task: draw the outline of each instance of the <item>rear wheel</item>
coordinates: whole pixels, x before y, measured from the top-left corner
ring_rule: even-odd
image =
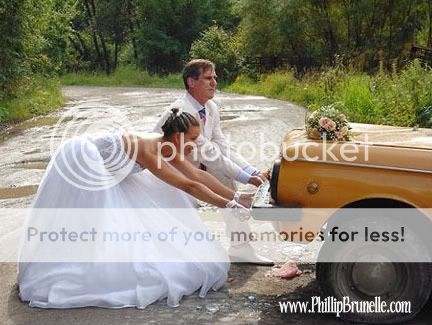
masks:
[[[321,288],[322,292],[325,297],[333,297],[339,301],[343,301],[343,297],[349,297],[350,301],[374,301],[376,297],[380,297],[381,301],[385,301],[388,309],[391,302],[398,302],[409,301],[411,305],[411,313],[396,313],[384,312],[382,313],[352,312],[341,314],[341,318],[351,321],[372,323],[376,324],[383,323],[389,323],[405,321],[414,317],[422,308],[428,300],[431,290],[431,278],[430,265],[426,263],[361,263],[317,263],[317,279]]]
[[[345,320],[370,323],[391,323],[405,321],[414,317],[428,301],[431,292],[432,284],[431,263],[409,262],[413,256],[422,256],[421,261],[429,261],[429,254],[421,237],[411,232],[405,238],[409,244],[402,249],[398,246],[386,245],[373,245],[363,242],[355,244],[350,243],[342,244],[336,244],[325,238],[323,245],[319,254],[316,272],[318,281],[324,297],[333,297],[340,302],[347,296],[350,302],[372,301],[379,299],[386,304],[386,310],[380,313],[364,312],[349,312],[339,315]],[[339,222],[337,226],[348,231],[357,230],[368,226],[383,230],[400,226],[399,221],[383,216],[379,217],[375,215],[352,220],[348,223]],[[395,307],[400,307],[403,302],[409,302],[411,311],[407,313],[397,312],[387,312],[391,304]]]

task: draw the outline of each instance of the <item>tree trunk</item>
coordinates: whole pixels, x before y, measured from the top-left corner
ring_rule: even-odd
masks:
[[[380,16],[379,10],[379,6],[377,6],[377,2],[378,1],[374,0],[372,8],[371,7],[372,12],[372,16],[369,23],[367,23],[365,30],[364,37],[365,43],[366,45],[369,41],[369,48],[370,46],[375,47],[377,47],[377,39],[378,39],[377,35],[377,31],[378,27],[376,22],[376,18]]]
[[[96,33],[96,22],[95,15],[94,17],[95,12],[91,10],[88,0],[84,0],[84,3],[91,23],[92,33],[91,33],[97,56],[96,61],[98,67],[103,68],[103,63],[98,41]],[[94,6],[94,2],[92,8],[95,9]]]
[[[391,55],[391,49],[393,38],[393,6],[392,1],[394,0],[388,0],[389,2],[389,8],[388,12],[389,18],[389,34],[387,46],[387,61],[388,65],[390,63]]]
[[[95,38],[98,34],[103,52],[103,61],[102,61],[105,72],[108,74],[111,72],[110,62],[109,53],[107,49],[105,41],[103,36],[99,30],[96,17],[96,7],[94,1],[95,0],[90,0],[90,4],[93,11],[93,17],[95,32]]]
[[[138,60],[138,55],[137,48],[136,39],[134,35],[135,30],[134,25],[134,12],[132,2],[132,0],[129,0],[127,4],[127,8],[129,17],[128,22],[129,20],[129,27],[134,54],[135,64]]]
[[[84,58],[84,52],[82,48],[80,42],[79,44],[79,39],[77,42],[72,36],[68,36],[68,38],[70,42],[73,46],[76,51],[77,51],[79,56],[81,59]]]
[[[348,0],[343,0],[343,4],[344,8],[346,23],[347,23],[346,34],[346,39],[347,49],[350,50],[351,50],[351,36],[352,30],[351,21],[352,3]],[[349,1],[349,5],[348,3],[347,1]]]
[[[118,52],[119,48],[117,40],[116,39],[114,46],[115,46],[114,51],[114,58],[113,71],[115,71],[118,65]]]
[[[99,36],[104,55],[104,62],[105,72],[108,74],[112,73],[111,72],[110,55],[108,50],[106,46],[106,43],[103,36],[100,32],[99,35]]]
[[[429,12],[429,27],[428,34],[427,45],[428,47],[432,47],[432,0],[429,0],[428,6]]]
[[[328,9],[329,5],[328,4],[328,0],[324,0],[322,3],[322,8],[324,12],[326,20],[327,25],[326,32],[327,37],[326,37],[330,45],[331,55],[331,60],[333,60],[333,56],[337,53],[338,47],[337,43],[332,24]]]

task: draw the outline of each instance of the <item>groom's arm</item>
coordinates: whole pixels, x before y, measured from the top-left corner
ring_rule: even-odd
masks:
[[[221,173],[230,178],[242,181],[242,183],[247,183],[250,177],[251,176],[244,171],[243,172],[242,168],[235,163],[227,157],[223,155],[218,145],[204,137],[203,135],[200,135],[197,141],[197,160],[208,168],[212,170],[217,171]]]
[[[227,140],[221,129],[220,124],[220,117],[218,109],[215,103],[212,103],[214,122],[214,126],[212,134],[212,142],[218,145],[223,155],[227,157],[234,163],[240,167],[245,173],[250,175],[259,171],[248,162],[234,149],[233,149],[231,145]],[[247,180],[241,180],[237,179],[243,183],[247,183]]]

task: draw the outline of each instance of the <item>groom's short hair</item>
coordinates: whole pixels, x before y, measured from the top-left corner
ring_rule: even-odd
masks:
[[[196,59],[189,61],[185,66],[182,74],[183,76],[183,80],[185,88],[188,89],[189,87],[187,83],[187,79],[189,78],[198,79],[201,73],[210,69],[215,69],[215,64],[209,60],[203,59]]]

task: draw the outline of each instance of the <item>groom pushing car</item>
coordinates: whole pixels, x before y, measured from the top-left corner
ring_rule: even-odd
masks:
[[[161,127],[168,117],[171,108],[176,107],[195,116],[200,123],[201,133],[197,142],[197,159],[191,162],[196,166],[203,169],[212,174],[225,185],[232,189],[237,190],[236,181],[257,186],[267,179],[263,173],[256,169],[231,148],[220,127],[220,117],[217,104],[212,100],[215,95],[217,83],[217,77],[214,62],[202,59],[196,59],[187,63],[183,70],[183,80],[186,91],[184,95],[177,99],[161,117],[154,129],[155,132],[161,132]],[[228,252],[232,261],[237,262],[244,262],[262,265],[273,265],[272,261],[262,256],[257,255],[248,241],[240,240],[234,241],[231,237],[231,244]],[[228,210],[224,215],[226,226],[226,233],[230,238],[232,233],[244,233],[248,239],[251,232],[249,224],[234,217]]]

